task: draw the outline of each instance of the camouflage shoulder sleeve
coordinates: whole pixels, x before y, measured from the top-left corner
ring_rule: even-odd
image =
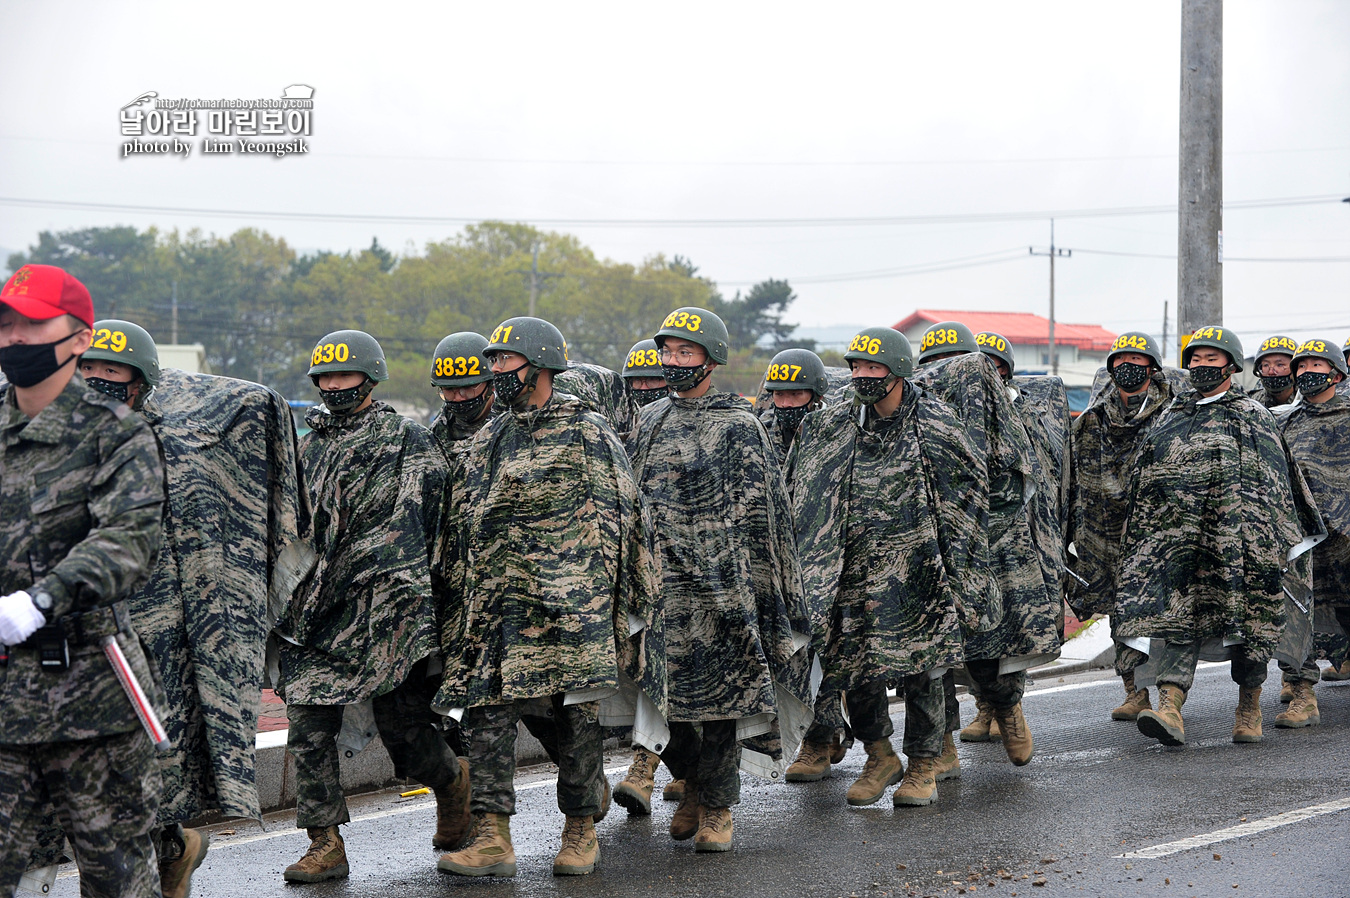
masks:
[[[147,581],[157,559],[161,536],[164,496],[164,472],[160,446],[149,426],[125,406],[112,410],[84,408],[89,426],[104,428],[97,441],[98,469],[90,484],[88,504],[95,525],[83,539],[35,585],[52,595],[53,605],[49,618],[58,618],[72,610],[78,590],[98,597],[96,604],[108,604],[123,598]]]

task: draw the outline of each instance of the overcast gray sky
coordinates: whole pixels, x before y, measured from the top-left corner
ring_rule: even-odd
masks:
[[[728,292],[768,277],[789,278],[801,296],[792,312],[805,325],[892,323],[917,307],[1047,311],[1047,261],[1021,256],[1049,241],[1046,218],[987,222],[978,215],[1176,206],[1180,11],[1178,2],[818,3],[112,3],[9,0],[1,5],[0,246],[12,252],[32,244],[40,230],[121,224],[227,232],[252,224],[304,249],[360,249],[375,235],[394,250],[413,251],[457,232],[456,218],[521,220],[576,234],[602,257],[635,263],[657,252],[686,255]],[[1350,3],[1339,0],[1229,0],[1225,22],[1225,318],[1249,341],[1275,331],[1350,336],[1350,262],[1237,260],[1350,258],[1350,204],[1332,202],[1243,210],[1241,201],[1350,195]],[[1158,332],[1166,300],[1175,318],[1176,267],[1176,245],[1175,213],[1058,218],[1055,242],[1076,252],[1057,267],[1059,319]],[[311,152],[298,157],[120,157],[119,109],[149,89],[166,98],[275,97],[295,82],[315,87]],[[14,205],[10,200],[308,214],[312,219]],[[349,221],[340,216],[438,217],[436,222]],[[762,220],[829,219],[850,222],[773,227]],[[881,225],[856,223],[875,216],[918,220]],[[707,223],[734,219],[761,223],[732,227]],[[896,269],[944,268],[894,277]]]

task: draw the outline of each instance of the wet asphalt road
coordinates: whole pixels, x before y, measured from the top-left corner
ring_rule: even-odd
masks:
[[[843,796],[866,758],[858,745],[823,783],[785,785],[745,777],[742,802],[734,811],[735,848],[725,855],[695,855],[691,842],[673,843],[666,831],[674,805],[655,801],[652,817],[630,817],[617,805],[600,825],[601,867],[591,876],[556,879],[550,873],[562,822],[548,767],[520,771],[517,814],[511,824],[520,869],[515,879],[479,880],[438,874],[430,838],[435,816],[432,798],[399,799],[395,791],[352,800],[353,823],[343,828],[352,874],[346,881],[287,886],[280,872],[302,854],[308,841],[284,813],[270,817],[266,833],[251,823],[213,827],[212,849],[194,880],[194,895],[225,898],[369,896],[632,896],[645,895],[752,896],[1058,896],[1350,895],[1350,683],[1317,686],[1323,725],[1303,730],[1276,730],[1278,671],[1272,666],[1263,701],[1265,742],[1238,746],[1229,741],[1237,692],[1225,665],[1203,665],[1184,710],[1189,744],[1167,749],[1139,734],[1132,723],[1109,721],[1109,711],[1122,697],[1119,681],[1105,672],[1033,683],[1023,704],[1036,742],[1036,758],[1025,768],[1013,768],[998,743],[961,745],[962,778],[940,784],[938,802],[926,808],[892,808],[889,794],[871,808],[848,808]],[[1162,847],[1167,856],[1148,858],[1121,855],[1263,821],[1286,812],[1329,804],[1316,816],[1208,845]],[[77,879],[67,871],[52,894],[71,898],[78,894]],[[614,753],[609,760],[616,783],[628,757]],[[897,746],[903,723],[903,706],[894,705]],[[962,698],[963,721],[973,717],[973,704]],[[669,778],[662,767],[657,789]]]

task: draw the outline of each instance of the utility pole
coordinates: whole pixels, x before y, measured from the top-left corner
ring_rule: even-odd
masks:
[[[539,245],[537,241],[532,247],[532,262],[531,269],[527,272],[530,276],[529,317],[536,317],[537,303],[540,290],[545,279],[550,278],[561,277],[562,275],[558,273],[540,272],[538,268]]]
[[[1058,376],[1058,364],[1055,339],[1055,262],[1056,257],[1071,257],[1072,249],[1056,248],[1054,244],[1054,221],[1050,218],[1050,244],[1048,252],[1039,252],[1033,247],[1029,247],[1029,253],[1034,256],[1044,255],[1049,257],[1050,270],[1048,346],[1051,369],[1053,375]]]
[[[1164,311],[1162,324],[1161,355],[1164,362],[1166,358],[1166,350],[1168,343],[1168,331],[1169,319],[1168,312],[1169,302],[1165,300],[1164,305]]]
[[[171,342],[176,345],[178,344],[178,310],[177,283],[175,279],[172,283],[171,312]]]
[[[1223,322],[1222,281],[1222,0],[1182,0],[1179,173],[1178,329],[1182,350],[1196,327]]]

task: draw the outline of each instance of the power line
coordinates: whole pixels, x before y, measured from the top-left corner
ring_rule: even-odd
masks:
[[[1350,256],[1296,257],[1241,257],[1225,256],[1224,260],[1225,264],[1231,262],[1257,262],[1262,263],[1277,262],[1330,263],[1350,262]],[[1178,257],[1174,254],[1157,254],[1075,248],[1073,252],[1102,255],[1125,257],[1151,258],[1175,261]]]
[[[1107,207],[1084,209],[914,215],[903,216],[851,217],[640,219],[524,218],[534,225],[547,227],[700,228],[853,227],[1023,221],[1056,218],[1084,218],[1164,214],[1177,214],[1176,204],[1153,206]],[[110,212],[132,212],[231,218],[398,224],[445,225],[474,224],[489,220],[507,220],[512,217],[385,215],[354,213],[322,213],[275,210],[241,210],[48,200],[14,197],[0,197],[0,205]],[[1231,210],[1318,205],[1343,201],[1340,194],[1316,195],[1227,202],[1225,208]]]

